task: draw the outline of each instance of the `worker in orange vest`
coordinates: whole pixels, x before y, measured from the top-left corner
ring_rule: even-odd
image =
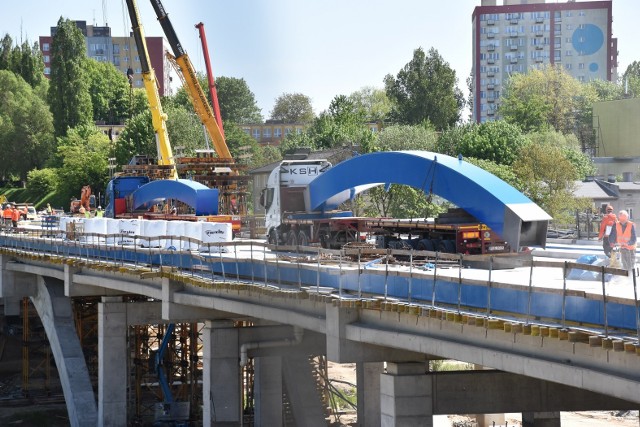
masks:
[[[8,227],[12,225],[12,212],[11,208],[12,208],[11,204],[7,204],[4,209],[3,212],[3,216],[4,224],[7,228]]]
[[[14,229],[17,229],[18,225],[18,221],[20,220],[20,210],[19,210],[14,206],[13,205],[11,212],[12,218],[11,216],[12,224]]]
[[[606,256],[610,258],[612,247],[610,243],[609,236],[612,230],[615,226],[617,222],[617,218],[615,213],[613,212],[613,208],[611,205],[607,205],[606,209],[606,213],[603,217],[601,221],[600,229],[599,233],[598,240],[602,240],[603,249]]]
[[[636,235],[635,224],[629,220],[628,212],[625,210],[621,210],[618,215],[618,221],[615,227],[613,227],[609,237],[612,246],[617,246],[620,250],[622,266],[624,270],[632,270],[635,264],[636,248],[636,244],[637,240]]]

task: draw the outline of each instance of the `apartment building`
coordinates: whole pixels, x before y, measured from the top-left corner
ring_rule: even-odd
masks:
[[[504,84],[511,74],[526,72],[531,69],[549,64],[562,67],[577,80],[586,81],[597,79],[615,81],[617,77],[617,39],[612,37],[612,1],[575,1],[547,3],[543,0],[504,0],[501,5],[495,0],[482,0],[481,6],[475,8],[472,17],[473,33],[473,117],[476,122],[498,119],[498,104]]]
[[[86,21],[73,21],[85,36],[87,56],[98,61],[113,63],[125,76],[130,67],[133,71],[133,86],[139,88],[143,88],[140,60],[134,38],[132,34],[127,37],[115,37],[111,35],[111,28],[107,26],[101,26],[87,25]],[[152,68],[154,69],[159,86],[159,93],[164,96],[170,94],[170,65],[163,54],[168,47],[163,37],[145,37]],[[51,27],[50,36],[39,36],[40,49],[43,55],[45,66],[45,76],[49,79],[51,62],[51,43],[57,27]]]

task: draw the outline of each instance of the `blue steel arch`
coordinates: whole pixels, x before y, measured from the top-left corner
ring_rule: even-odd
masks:
[[[309,206],[312,211],[334,209],[338,204],[361,191],[376,184],[404,184],[421,190],[427,194],[432,193],[448,200],[469,213],[513,244],[544,244],[542,233],[546,234],[547,223],[551,217],[523,194],[496,176],[463,160],[441,154],[423,151],[397,151],[395,152],[378,152],[355,157],[336,165],[312,181],[308,186]]]
[[[209,188],[202,184],[191,180],[180,179],[176,180],[160,180],[152,181],[142,186],[132,193],[133,205],[134,210],[139,208],[145,204],[153,204],[156,200],[165,199],[173,199],[178,200],[194,208],[196,215],[217,215],[218,211],[218,190]]]

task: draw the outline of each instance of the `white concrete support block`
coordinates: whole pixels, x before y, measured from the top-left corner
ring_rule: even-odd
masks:
[[[127,425],[127,382],[123,379],[128,378],[127,371],[127,328],[126,305],[120,297],[103,297],[98,307],[98,426],[103,427],[110,426]]]
[[[255,382],[254,386],[255,396],[255,425],[262,426],[283,426],[282,405],[283,388],[282,365],[282,358],[277,356],[271,357],[259,357],[254,359],[255,375]]]
[[[381,412],[381,426],[433,427],[433,410],[431,377],[426,375],[427,367],[425,363],[387,363],[387,373],[380,376]]]
[[[384,362],[360,362],[356,364],[357,392],[357,418],[360,425],[381,425],[381,412],[380,377],[384,370]]]
[[[238,338],[239,334],[232,321],[223,320],[219,321],[207,321],[202,331],[203,347],[203,426],[212,426],[225,423],[231,425],[240,425],[242,420],[241,373],[239,362],[240,355]]]

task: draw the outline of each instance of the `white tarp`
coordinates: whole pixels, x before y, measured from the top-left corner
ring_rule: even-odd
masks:
[[[141,225],[141,233],[140,233],[143,237],[140,242],[141,247],[155,247],[153,248],[161,247],[161,242],[158,236],[165,236],[167,229],[167,221],[161,220],[142,220]]]
[[[107,233],[107,218],[89,218],[84,220],[84,231],[86,239],[84,240],[88,243],[92,244],[96,244],[105,243],[106,240],[105,236]],[[88,235],[92,233],[97,235]]]
[[[200,241],[202,240],[202,222],[192,222],[188,221],[190,222],[186,222],[185,227],[184,237],[189,238],[196,239]],[[183,240],[182,245],[182,250],[198,250],[199,246],[200,246],[199,242],[191,242],[188,240]]]
[[[117,224],[117,229],[116,233],[124,236],[117,236],[115,242],[118,245],[124,245],[129,246],[137,244],[140,245],[140,241],[135,239],[134,240],[134,236],[138,236],[142,234],[141,231],[141,223],[145,220],[137,219],[120,219],[116,220]]]
[[[161,247],[166,249],[181,250],[182,242],[181,237],[185,235],[186,225],[186,221],[166,221],[166,235],[171,237],[169,237],[161,243]]]
[[[207,222],[201,222],[202,226],[202,230],[200,239],[202,243],[199,249],[200,252],[219,252],[217,251],[227,252],[226,248],[214,244],[219,243],[232,242],[232,225],[229,223]]]

